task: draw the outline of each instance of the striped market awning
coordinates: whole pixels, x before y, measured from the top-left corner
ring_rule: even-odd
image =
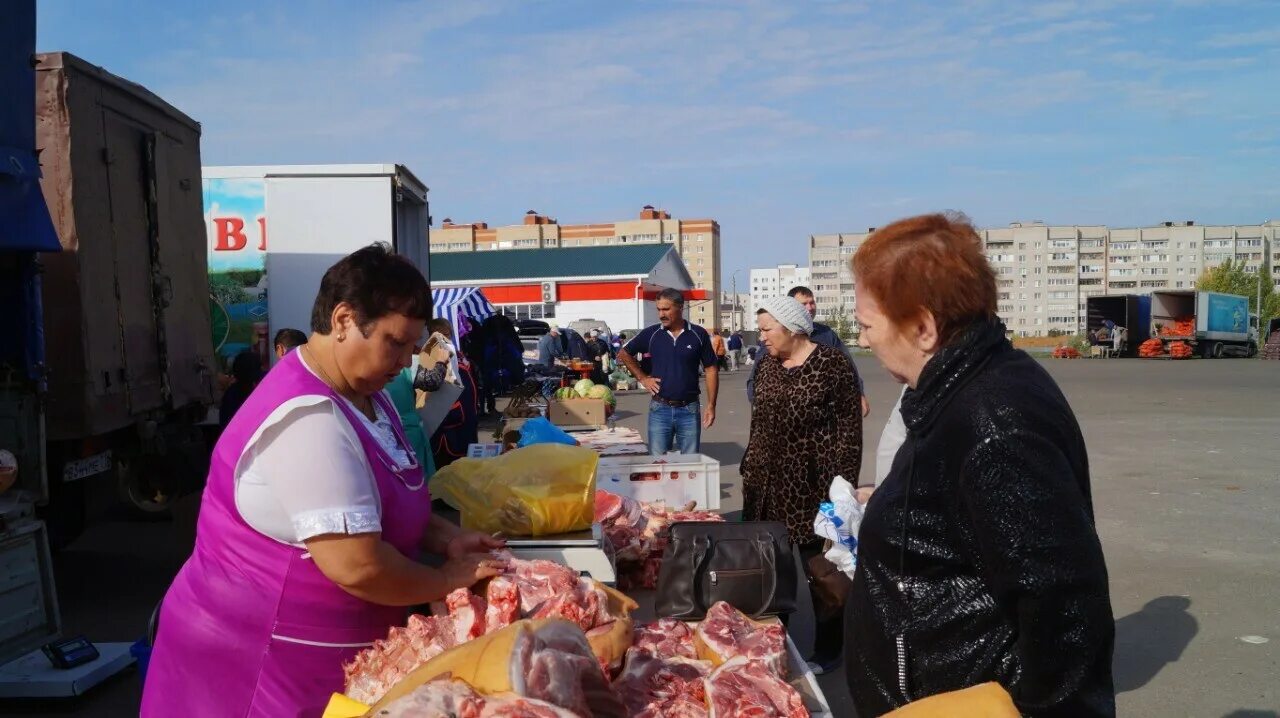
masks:
[[[455,337],[461,338],[462,334],[459,318],[466,316],[473,326],[478,324],[497,312],[477,287],[436,288],[431,291],[435,317],[447,319],[453,327]]]

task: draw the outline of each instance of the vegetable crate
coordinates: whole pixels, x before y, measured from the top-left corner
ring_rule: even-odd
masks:
[[[645,456],[601,457],[596,470],[596,487],[600,489],[645,502],[664,501],[669,507],[678,508],[695,501],[698,509],[717,511],[720,507],[720,465],[717,460],[700,454],[669,454],[663,457]]]

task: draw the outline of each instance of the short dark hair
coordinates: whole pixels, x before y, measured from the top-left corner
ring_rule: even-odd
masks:
[[[428,323],[428,330],[433,333],[439,333],[447,337],[452,338],[453,334],[453,327],[447,319],[439,318],[433,318]]]
[[[283,328],[276,333],[273,344],[276,346],[282,346],[287,350],[292,350],[307,343],[307,337],[302,331],[292,328]]]
[[[331,316],[335,307],[344,302],[352,307],[362,332],[367,333],[369,324],[391,313],[399,313],[411,318],[427,320],[431,317],[431,302],[428,284],[417,268],[404,257],[394,254],[387,243],[377,242],[354,252],[339,261],[327,270],[322,279],[312,312],[311,327],[313,332],[326,335],[332,331]]]
[[[815,296],[814,292],[808,287],[803,285],[799,285],[792,288],[788,293],[788,297],[794,298],[800,295],[811,297]]]
[[[678,290],[671,288],[663,288],[658,294],[655,301],[664,299],[670,301],[678,307],[683,307],[685,302],[683,293]]]

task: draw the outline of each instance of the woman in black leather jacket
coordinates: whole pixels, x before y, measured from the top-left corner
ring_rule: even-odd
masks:
[[[964,218],[931,215],[903,220],[878,230],[862,245],[854,259],[860,339],[898,380],[909,385],[901,407],[908,434],[884,483],[872,494],[860,529],[856,574],[847,605],[845,646],[849,688],[861,718],[881,715],[910,701],[991,681],[1002,684],[1024,716],[1115,716],[1111,666],[1114,631],[1105,564],[1093,517],[1086,449],[1077,422],[1063,394],[1039,363],[1011,346],[996,315],[996,280],[974,228]]]

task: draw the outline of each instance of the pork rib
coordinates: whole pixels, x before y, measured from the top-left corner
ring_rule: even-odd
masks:
[[[405,628],[393,627],[387,638],[375,642],[373,646],[362,651],[344,666],[345,694],[354,699],[369,704],[375,703],[396,683],[419,666],[457,644],[457,635],[451,618],[447,616],[424,616],[412,615]]]

